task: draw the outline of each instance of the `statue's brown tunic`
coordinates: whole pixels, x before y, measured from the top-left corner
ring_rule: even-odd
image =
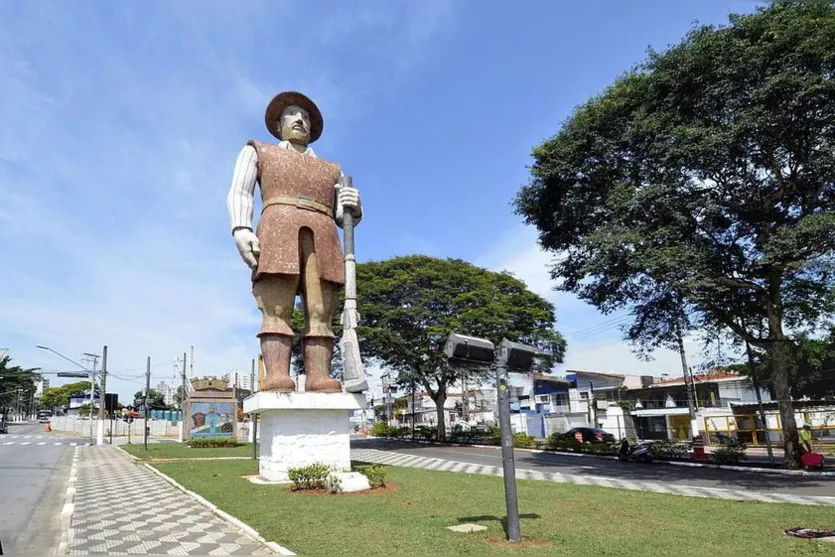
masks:
[[[300,274],[299,234],[302,228],[309,228],[313,235],[320,279],[341,285],[345,283],[344,261],[339,236],[333,215],[336,196],[335,186],[340,176],[340,169],[337,164],[274,145],[251,140],[247,143],[255,148],[258,158],[258,173],[262,202],[278,198],[311,199],[327,207],[328,213],[285,204],[276,204],[265,207],[258,224],[256,233],[260,244],[260,253],[257,267],[253,272],[252,281],[256,281],[262,274]]]

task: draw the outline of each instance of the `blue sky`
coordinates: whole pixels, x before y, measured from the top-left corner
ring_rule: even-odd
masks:
[[[326,119],[323,137],[314,146],[321,157],[339,162],[360,190],[366,213],[355,240],[360,261],[414,253],[463,258],[490,269],[511,271],[556,304],[559,329],[569,337],[568,368],[654,374],[679,372],[678,355],[660,351],[649,364],[633,358],[614,327],[583,331],[613,320],[567,294],[553,292],[546,267],[549,260],[509,203],[527,179],[531,148],[555,133],[570,111],[644,57],[648,45],[660,49],[679,40],[694,22],[725,23],[729,12],[752,11],[756,2],[642,0],[569,2],[524,0],[514,4],[479,0],[388,0],[168,2],[154,0],[140,4],[103,2],[0,2],[0,232],[0,346],[9,348],[16,363],[52,370],[69,370],[59,358],[34,346],[42,343],[75,359],[108,344],[112,386],[123,398],[141,388],[146,355],[152,358],[153,383],[171,376],[175,358],[195,346],[197,374],[220,374],[247,367],[259,348],[254,334],[261,321],[250,294],[249,273],[237,253],[228,228],[224,203],[237,153],[248,138],[270,140],[262,122],[265,105],[275,93],[289,89],[301,90],[317,101]],[[689,343],[690,359],[699,360],[699,344]]]

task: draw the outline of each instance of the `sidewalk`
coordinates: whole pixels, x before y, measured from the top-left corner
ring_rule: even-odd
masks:
[[[266,546],[243,533],[167,482],[114,447],[106,446],[77,447],[62,517],[65,522],[65,531],[58,554],[71,555],[102,554],[145,554],[250,555],[273,554]]]

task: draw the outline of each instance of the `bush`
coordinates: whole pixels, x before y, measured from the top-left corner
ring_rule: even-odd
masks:
[[[304,490],[325,489],[331,469],[328,465],[321,463],[315,463],[305,467],[290,468],[288,471],[288,477],[293,483],[293,490]]]
[[[586,443],[581,446],[581,451],[593,454],[613,455],[617,453],[619,443],[603,442],[592,442],[590,443]]]
[[[573,437],[566,437],[560,433],[553,433],[547,438],[545,446],[546,450],[561,451],[566,451],[581,452],[582,444]]]
[[[390,436],[391,432],[391,428],[387,423],[383,422],[379,422],[372,425],[371,430],[371,435],[377,437],[386,437]]]
[[[409,437],[411,434],[411,429],[407,427],[401,427],[397,428],[390,428],[389,432],[389,436],[395,438],[400,438]]]
[[[731,438],[721,443],[721,447],[712,452],[711,457],[711,461],[717,464],[736,464],[748,459],[745,451],[747,447],[745,443],[737,439]]]
[[[501,445],[501,430],[499,426],[495,425],[490,425],[488,431],[486,435],[487,440],[490,444]]]
[[[545,449],[553,451],[560,451],[581,452],[593,454],[616,454],[619,445],[618,443],[596,442],[582,443],[573,437],[566,437],[561,433],[552,433],[545,442]]]
[[[231,448],[240,445],[236,438],[223,437],[221,438],[199,438],[189,439],[187,445],[192,448]]]
[[[387,473],[386,468],[380,465],[374,465],[365,467],[359,469],[360,472],[367,477],[372,488],[386,487],[385,481]]]
[[[437,436],[437,429],[430,427],[421,425],[415,428],[415,438],[430,441],[436,440]]]
[[[538,444],[535,438],[523,432],[513,433],[512,439],[513,447],[516,448],[537,448]]]
[[[651,448],[653,457],[672,460],[684,460],[688,458],[691,445],[689,442],[674,440],[659,440],[652,443]]]

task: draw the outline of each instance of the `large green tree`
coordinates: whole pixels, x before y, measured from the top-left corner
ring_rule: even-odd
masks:
[[[31,406],[36,388],[37,372],[39,368],[24,369],[20,366],[11,365],[11,357],[7,355],[0,358],[0,414],[5,416],[14,411],[23,411],[27,409],[31,410]]]
[[[54,411],[57,408],[67,408],[69,405],[69,398],[74,397],[81,396],[90,389],[90,381],[79,381],[45,389],[41,399],[42,404],[47,408]]]
[[[526,288],[525,284],[508,273],[499,273],[486,270],[459,259],[441,259],[419,255],[412,255],[358,265],[358,303],[361,319],[358,333],[362,353],[397,373],[397,381],[403,385],[414,381],[429,393],[438,408],[438,435],[442,438],[446,435],[443,409],[448,390],[460,377],[460,371],[449,366],[442,351],[444,343],[451,332],[486,338],[498,344],[504,338],[546,348],[552,352],[556,361],[562,361],[566,343],[555,329],[555,312],[552,304]]]
[[[170,408],[165,402],[165,397],[163,393],[154,389],[150,389],[148,392],[148,403],[149,409],[158,410],[166,410]],[[145,397],[145,390],[140,390],[135,393],[134,400],[137,405],[144,405]]]
[[[806,398],[813,400],[832,400],[835,396],[835,330],[831,330],[828,335],[820,338],[812,338],[804,334],[792,339],[787,344],[787,356],[791,396],[795,399]],[[769,355],[766,351],[751,348],[750,362],[743,351],[743,363],[728,365],[727,368],[756,379],[763,384],[767,384],[771,366]]]
[[[632,308],[658,297],[663,290],[680,293],[695,323],[721,325],[769,355],[771,386],[779,400],[786,456],[793,464],[797,435],[791,399],[788,342],[798,332],[814,330],[819,320],[833,312],[833,256],[835,245],[835,9],[831,2],[786,2],[763,7],[748,15],[731,15],[728,26],[695,26],[680,43],[663,52],[650,51],[647,60],[615,81],[604,92],[577,108],[554,137],[535,148],[532,178],[515,199],[516,211],[537,228],[542,246],[561,255],[551,273],[561,280],[560,287],[606,311]]]

